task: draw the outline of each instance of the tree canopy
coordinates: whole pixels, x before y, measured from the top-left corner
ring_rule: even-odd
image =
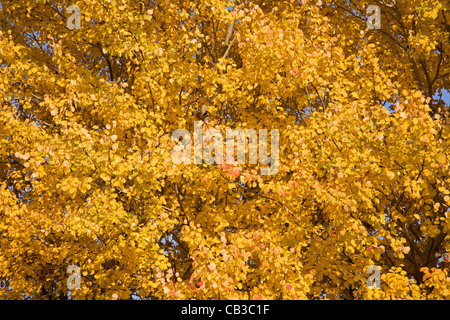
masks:
[[[322,1],[124,0],[49,1],[0,0],[0,297],[8,299],[450,299],[449,259],[450,241],[449,94],[450,0],[326,0]],[[194,122],[202,120],[204,130],[214,128],[225,134],[227,129],[279,130],[279,168],[274,175],[261,175],[264,163],[225,164],[175,164],[170,156],[176,143],[170,136],[180,127],[194,133]],[[369,266],[381,267],[380,288],[367,287]],[[380,28],[368,28],[368,6],[380,8]],[[79,266],[80,288],[68,289],[69,266]]]

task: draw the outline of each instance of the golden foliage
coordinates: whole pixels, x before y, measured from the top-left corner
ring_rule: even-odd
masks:
[[[449,86],[449,0],[398,0],[392,8],[377,1],[225,1],[221,0],[193,1],[175,0],[150,2],[133,0],[37,1],[11,0],[0,4],[0,297],[11,299],[135,299],[450,299],[449,256],[450,204],[448,107],[441,95]],[[259,175],[262,164],[226,165],[174,165],[171,160],[171,133],[180,127],[191,131],[206,104],[209,115],[207,126],[223,130],[233,128],[280,129],[280,168],[275,176]],[[381,7],[381,30],[367,29],[365,9],[373,3]],[[375,264],[382,268],[381,289],[368,289],[366,268]],[[81,288],[69,291],[66,284],[68,265],[81,266]],[[81,29],[67,29],[68,6],[77,4],[81,12]]]

